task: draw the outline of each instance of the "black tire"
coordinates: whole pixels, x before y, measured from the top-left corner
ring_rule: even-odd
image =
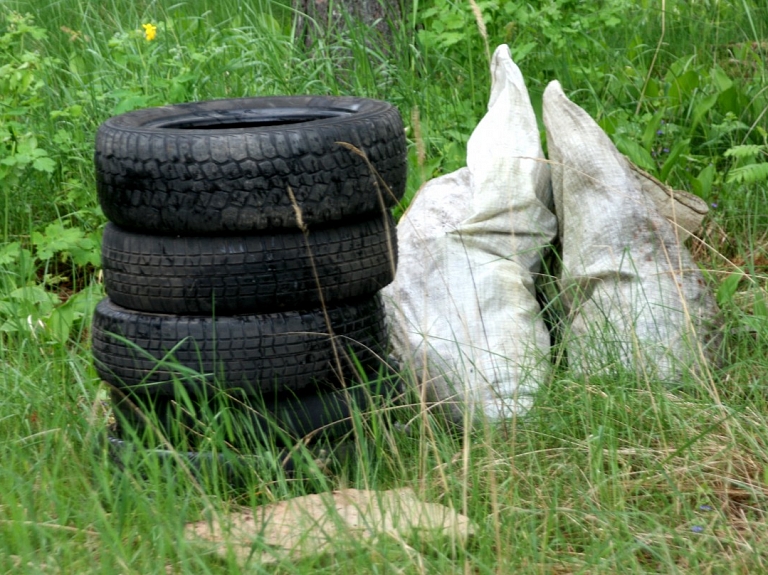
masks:
[[[111,390],[113,412],[121,428],[129,428],[140,434],[160,430],[176,446],[181,447],[175,436],[181,436],[189,442],[196,437],[204,437],[207,427],[220,421],[220,414],[225,413],[231,418],[232,427],[240,427],[227,441],[231,445],[241,448],[255,447],[270,438],[289,447],[301,439],[310,440],[338,438],[353,430],[353,411],[356,407],[361,413],[394,399],[399,390],[392,381],[375,380],[341,390],[325,390],[311,389],[298,395],[281,394],[274,396],[241,399],[217,395],[213,397],[181,397],[135,393],[127,394],[120,390]],[[185,435],[185,429],[193,432]]]
[[[170,234],[214,234],[297,227],[297,214],[288,190],[292,191],[305,223],[309,225],[380,211],[381,201],[389,207],[403,196],[406,179],[406,145],[401,114],[389,103],[361,98],[304,96],[232,99],[174,105],[134,111],[109,119],[98,128],[95,157],[97,189],[103,211],[110,220],[124,228]],[[341,143],[350,143],[364,153],[381,178],[376,176],[364,159]],[[381,183],[382,179],[391,190],[390,194]]]
[[[345,440],[305,447],[296,445],[282,449],[263,448],[255,452],[243,452],[238,449],[219,448],[212,450],[208,444],[203,451],[181,451],[177,448],[154,447],[145,441],[135,442],[135,438],[119,429],[108,429],[96,451],[98,456],[106,455],[119,471],[129,470],[131,481],[139,477],[149,481],[156,480],[158,468],[171,473],[176,477],[191,474],[199,483],[208,486],[215,481],[239,491],[246,488],[264,485],[265,478],[274,477],[277,469],[282,469],[288,477],[293,477],[300,470],[307,470],[308,461],[312,461],[311,469],[313,474],[319,465],[341,469],[341,462],[352,458],[356,451],[354,440]],[[129,435],[125,439],[120,435]]]
[[[375,293],[393,280],[396,263],[396,228],[390,214],[365,221],[310,231],[307,239],[300,231],[240,236],[188,237],[152,236],[125,231],[112,224],[106,225],[102,245],[102,263],[107,294],[115,304],[133,310],[168,314],[217,315],[259,313],[320,307],[322,299],[326,304]]]
[[[212,384],[221,390],[240,390],[249,395],[302,389],[313,382],[333,382],[339,380],[334,345],[342,363],[342,377],[353,376],[357,363],[364,369],[375,367],[386,344],[386,332],[381,302],[377,296],[326,308],[335,338],[329,337],[323,310],[285,312],[270,314],[211,317],[207,316],[176,316],[136,312],[117,306],[106,298],[97,305],[92,324],[92,348],[97,372],[102,379],[116,388],[139,387],[155,394],[173,394],[176,380],[195,394]]]

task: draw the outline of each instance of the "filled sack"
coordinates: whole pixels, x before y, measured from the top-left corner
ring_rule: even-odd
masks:
[[[542,253],[554,239],[557,224],[553,213],[549,169],[543,156],[536,119],[521,72],[511,59],[507,45],[498,47],[491,60],[492,88],[487,112],[468,140],[467,167],[425,183],[398,224],[399,264],[394,282],[383,290],[394,356],[411,368],[429,400],[444,405],[455,420],[475,420],[482,415],[494,420],[519,414],[530,406],[532,393],[548,378],[550,340],[535,293],[534,278],[540,270]]]
[[[701,222],[701,204],[684,197],[665,196],[660,183],[635,168],[616,148],[596,122],[582,109],[569,100],[555,80],[544,92],[543,109],[560,243],[559,300],[566,316],[565,345],[570,366],[580,372],[593,373],[614,368],[637,371],[645,376],[668,381],[678,381],[686,371],[704,372],[713,359],[719,340],[719,312],[714,298],[701,272],[682,242]],[[676,208],[682,217],[679,224],[676,217]],[[687,213],[686,205],[694,206]]]

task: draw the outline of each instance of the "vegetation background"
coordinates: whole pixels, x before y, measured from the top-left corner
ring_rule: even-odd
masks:
[[[286,0],[157,1],[5,0],[0,6],[0,569],[4,572],[55,573],[234,573],[238,572],[315,573],[572,573],[638,572],[755,573],[768,571],[768,297],[768,7],[763,0],[413,0],[373,27],[358,21],[332,1],[305,14]],[[256,471],[245,489],[231,490],[215,478],[204,485],[140,457],[143,473],[130,466],[119,473],[100,447],[109,418],[104,392],[91,366],[88,337],[90,314],[103,293],[99,278],[99,242],[105,220],[96,202],[92,157],[96,127],[106,118],[132,109],[184,101],[273,94],[346,94],[390,100],[402,110],[410,145],[409,198],[424,181],[464,165],[466,140],[484,112],[489,90],[488,56],[499,43],[508,43],[526,78],[537,112],[546,83],[558,78],[569,96],[594,116],[626,156],[658,178],[703,197],[712,207],[702,238],[689,246],[709,278],[728,320],[724,367],[698,380],[693,374],[674,391],[629,372],[607,378],[577,377],[561,367],[543,389],[530,416],[502,427],[456,434],[423,414],[412,418],[409,434],[378,425],[376,416],[358,420],[354,458],[336,475],[326,478],[310,461],[293,479],[271,468]],[[449,504],[475,520],[479,532],[465,549],[421,541],[390,541],[300,563],[246,569],[182,538],[183,523],[199,519],[204,509],[265,502],[345,485],[378,488],[411,485],[427,500]],[[216,430],[210,431],[211,449],[224,449]],[[149,40],[143,24],[157,27]]]

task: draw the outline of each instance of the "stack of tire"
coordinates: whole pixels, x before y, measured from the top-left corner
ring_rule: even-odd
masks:
[[[397,110],[387,102],[349,97],[272,97],[232,99],[175,105],[134,111],[108,119],[98,130],[95,159],[99,201],[108,220],[101,249],[106,298],[98,304],[93,320],[92,347],[97,373],[112,389],[113,407],[123,421],[139,427],[152,414],[167,418],[171,406],[186,402],[188,414],[215,395],[233,396],[250,413],[262,413],[255,405],[288,405],[294,413],[310,405],[306,427],[326,426],[333,413],[316,413],[325,400],[362,374],[373,374],[380,368],[386,345],[384,314],[377,292],[394,278],[396,263],[396,229],[389,210],[403,195],[406,176],[406,147],[402,120]]]

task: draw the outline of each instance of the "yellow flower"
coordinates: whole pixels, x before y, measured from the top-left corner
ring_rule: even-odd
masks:
[[[141,25],[143,26],[145,37],[147,41],[151,41],[155,39],[157,32],[157,27],[150,23]]]

